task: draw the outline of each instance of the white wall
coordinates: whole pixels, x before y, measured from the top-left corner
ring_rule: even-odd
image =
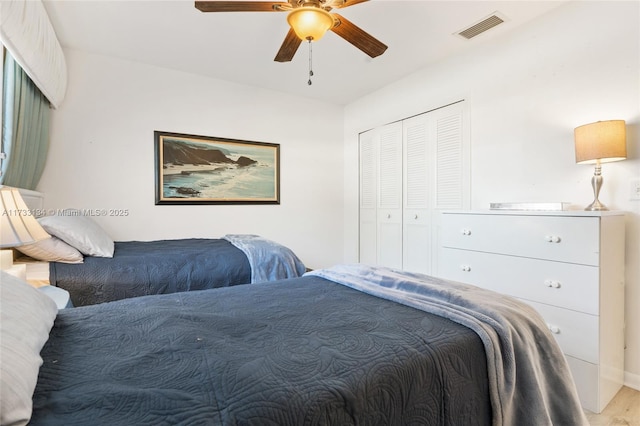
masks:
[[[640,201],[629,201],[629,181],[640,176],[640,2],[583,2],[568,3],[512,33],[508,38],[484,44],[479,37],[473,50],[437,64],[357,101],[345,108],[345,260],[357,261],[358,188],[357,155],[358,132],[462,99],[468,99],[470,112],[472,157],[472,209],[486,209],[492,201],[567,201],[582,209],[593,200],[590,180],[594,166],[575,165],[572,130],[579,125],[601,120],[622,119],[627,121],[628,161],[603,164],[604,185],[600,199],[612,209],[627,211],[626,254],[626,383],[640,390]]]
[[[37,189],[45,193],[45,208],[129,209],[128,217],[99,217],[95,218],[115,240],[142,240],[196,237],[219,237],[227,233],[257,233],[291,247],[310,268],[326,266],[342,261],[342,227],[342,132],[343,108],[203,77],[122,60],[67,50],[69,85],[65,101],[58,110],[52,111],[50,148],[46,168]],[[154,206],[154,130],[276,143],[281,144],[281,205],[248,205]]]

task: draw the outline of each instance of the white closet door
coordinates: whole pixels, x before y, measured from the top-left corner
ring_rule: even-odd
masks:
[[[376,213],[377,199],[377,145],[375,136],[376,130],[371,130],[361,134],[359,141],[359,161],[360,167],[359,174],[360,178],[359,197],[359,258],[360,262],[371,265],[377,265],[377,217]]]
[[[360,230],[359,253],[360,262],[437,275],[439,246],[439,209],[468,209],[470,205],[470,156],[468,115],[464,101],[435,110],[360,134]]]
[[[432,124],[432,138],[435,149],[435,166],[434,170],[435,192],[434,205],[436,209],[463,209],[469,204],[469,155],[468,138],[465,133],[464,113],[464,103],[459,103],[431,112],[429,118]]]
[[[431,275],[438,275],[438,265],[440,217],[439,211],[445,209],[470,209],[470,142],[468,116],[465,102],[460,102],[434,111],[429,113],[429,136],[432,153],[434,159],[431,178],[434,182],[431,199],[432,203],[432,227],[434,234],[431,240],[432,266]]]
[[[428,142],[427,113],[403,121],[403,269],[409,271],[429,274],[431,270],[431,225],[430,204],[431,184],[429,176],[431,157]]]
[[[378,186],[377,197],[378,203],[377,207],[378,221],[377,243],[378,265],[401,269],[403,260],[402,251],[403,240],[402,217],[402,140],[403,134],[401,121],[387,125],[380,129],[378,148]]]

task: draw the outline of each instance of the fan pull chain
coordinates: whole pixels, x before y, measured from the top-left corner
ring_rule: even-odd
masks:
[[[309,77],[308,84],[309,86],[312,85],[312,81],[311,78],[314,74],[313,75],[312,64],[312,45],[311,43],[312,39],[310,38],[308,38],[309,54]]]

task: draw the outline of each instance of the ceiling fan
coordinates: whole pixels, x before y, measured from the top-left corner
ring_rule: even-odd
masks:
[[[259,1],[198,1],[194,3],[196,8],[203,12],[279,12],[284,11],[289,12],[287,19],[291,27],[274,60],[278,62],[286,62],[291,61],[303,40],[310,41],[318,41],[329,29],[374,59],[386,51],[387,46],[337,13],[329,13],[333,9],[338,9],[362,3],[369,0],[287,0],[287,2]]]

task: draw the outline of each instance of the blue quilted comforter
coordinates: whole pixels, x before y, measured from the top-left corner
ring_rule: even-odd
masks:
[[[295,279],[201,291],[150,296],[60,311],[42,353],[43,361],[34,397],[33,425],[259,425],[470,425],[486,425],[491,423],[487,365],[482,342],[473,330],[441,317],[345,287],[319,277],[307,276]]]
[[[80,306],[101,303],[133,297],[224,287],[261,281],[298,277],[304,273],[305,267],[291,250],[277,243],[255,236],[238,235],[228,239],[191,239],[115,242],[114,258],[107,258],[86,256],[83,264],[50,263],[50,283],[69,291],[74,306]]]

